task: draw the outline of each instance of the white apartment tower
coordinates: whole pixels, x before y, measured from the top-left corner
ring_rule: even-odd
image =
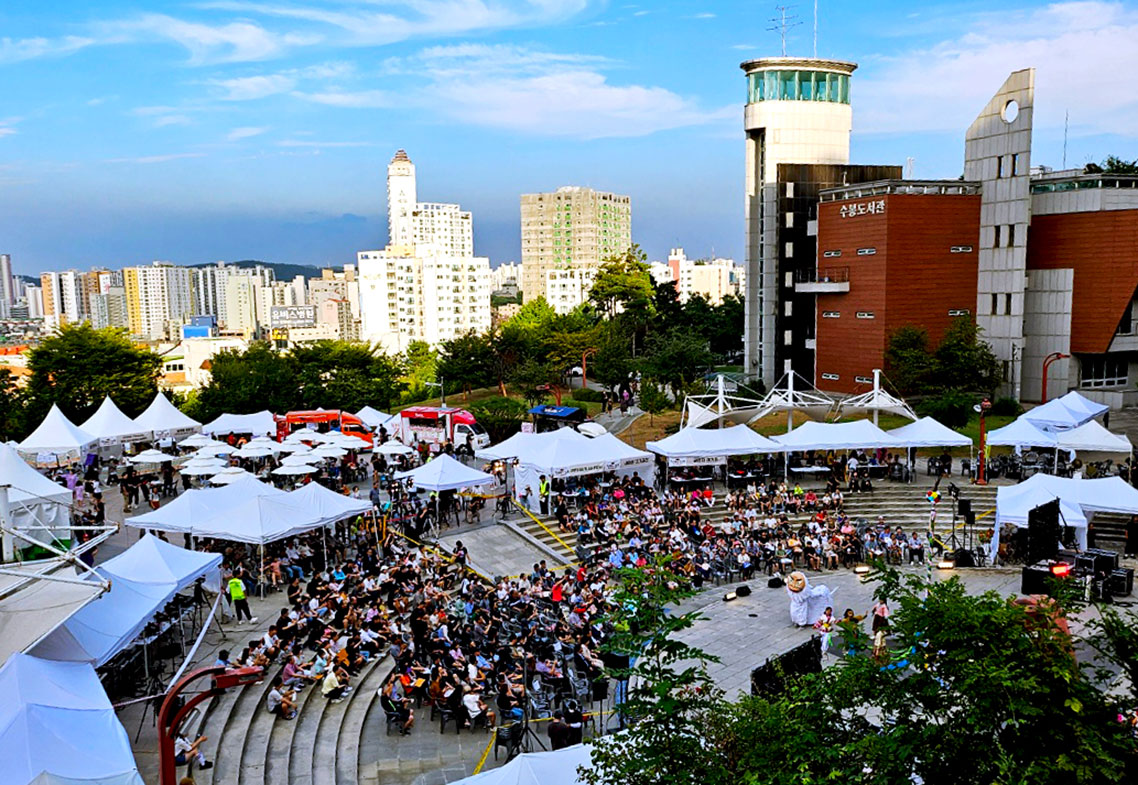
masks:
[[[418,202],[415,168],[405,151],[399,149],[388,166],[388,193],[389,246],[433,247],[435,254],[457,257],[473,257],[472,215],[456,204],[428,202]]]
[[[415,167],[404,150],[399,148],[388,166],[387,189],[388,205],[389,245],[409,246],[414,244],[414,231],[413,214],[417,206],[417,197]]]
[[[0,318],[6,318],[10,315],[12,306],[16,301],[15,280],[12,273],[11,258],[9,254],[0,254]]]
[[[194,313],[190,269],[163,262],[155,262],[151,265],[124,268],[123,272],[127,317],[131,334],[145,340],[162,340],[173,332],[172,328],[185,322]]]
[[[595,270],[607,259],[625,253],[631,245],[631,206],[629,197],[576,186],[565,186],[552,193],[522,194],[521,199],[522,290],[526,300],[545,295],[549,271],[575,269]]]

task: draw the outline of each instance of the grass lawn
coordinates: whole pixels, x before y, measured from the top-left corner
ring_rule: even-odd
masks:
[[[619,434],[618,438],[639,449],[645,449],[645,442],[659,440],[668,435],[669,430],[674,431],[679,424],[681,413],[677,411],[668,411],[652,416],[645,414],[636,419],[629,427]]]

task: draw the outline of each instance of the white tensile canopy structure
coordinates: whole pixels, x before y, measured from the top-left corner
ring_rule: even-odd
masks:
[[[15,653],[28,650],[78,611],[110,588],[107,581],[87,581],[80,579],[68,560],[60,558],[29,564],[0,566],[0,665]]]
[[[770,413],[784,411],[787,415],[787,434],[793,429],[793,411],[802,411],[808,415],[819,419],[823,418],[831,411],[835,404],[833,399],[819,392],[803,380],[804,386],[796,386],[795,378],[799,375],[790,370],[779,380],[786,383],[784,387],[775,386],[764,396],[759,409],[751,419],[757,419]]]
[[[711,391],[704,395],[688,396],[685,400],[681,422],[682,426],[695,428],[711,424],[739,424],[748,422],[762,414],[763,400],[738,396],[728,390],[728,383],[723,374],[716,375]]]
[[[205,578],[205,586],[215,592],[219,591],[221,554],[190,551],[165,542],[148,533],[124,552],[96,568],[96,572],[111,583],[111,590],[77,612],[36,646],[32,653],[45,659],[87,662],[99,667],[130,645],[150,621],[177,593],[190,586],[199,578]]]
[[[425,464],[410,470],[395,473],[395,479],[411,479],[416,487],[432,491],[441,491],[480,486],[495,482],[494,476],[466,466],[449,455],[441,454]]]
[[[217,436],[222,436],[232,434],[250,434],[254,436],[263,436],[276,433],[277,427],[273,414],[267,410],[255,413],[241,415],[224,413],[214,420],[202,426],[201,432]]]
[[[872,449],[887,447],[900,447],[898,438],[881,429],[868,420],[858,420],[850,422],[836,423],[805,422],[787,434],[771,437],[787,451],[834,450]]]
[[[0,757],[4,762],[3,782],[18,785],[143,785],[144,781],[138,772],[128,737],[93,667],[86,663],[54,662],[16,653],[0,669]]]
[[[1046,447],[1055,448],[1057,441],[1055,434],[1043,430],[1031,421],[1022,416],[1003,427],[989,432],[986,437],[986,444],[993,446],[1013,446],[1018,450],[1027,447]]]
[[[29,456],[38,463],[47,463],[81,459],[97,445],[98,438],[74,424],[64,414],[54,403],[42,423],[26,438],[17,447],[21,454]]]
[[[840,401],[837,406],[839,414],[848,414],[854,412],[868,412],[872,414],[873,424],[878,425],[878,417],[881,412],[891,413],[903,416],[915,421],[918,419],[912,408],[903,400],[892,395],[881,387],[881,369],[873,369],[873,388],[868,392],[846,398]]]
[[[136,428],[153,432],[155,438],[163,438],[170,437],[178,439],[200,429],[201,424],[179,411],[162,392],[158,392],[149,407],[134,420]]]
[[[53,482],[26,463],[16,450],[6,444],[0,443],[0,486],[7,486],[7,524],[40,539],[69,539],[71,522],[70,509],[73,494],[69,489]]]
[[[951,429],[930,417],[923,417],[912,423],[887,431],[888,435],[897,442],[895,446],[909,448],[944,447],[971,447],[973,443],[970,438]]]
[[[578,767],[589,767],[591,763],[591,747],[584,744],[576,744],[559,750],[524,753],[500,767],[456,781],[453,785],[579,785],[583,782],[578,775]]]
[[[684,428],[672,435],[660,440],[647,442],[645,446],[650,451],[666,458],[669,464],[675,466],[717,464],[724,464],[727,457],[782,452],[784,448],[776,442],[759,434],[743,423],[726,428],[714,429]]]
[[[152,434],[138,428],[133,421],[116,406],[110,397],[106,396],[94,414],[93,414],[79,427],[98,439],[101,446],[105,446],[151,440]]]
[[[388,414],[366,405],[357,412],[356,416],[369,428],[377,431],[379,427],[385,425],[391,420],[399,415]]]
[[[1070,429],[1083,424],[1108,411],[1110,407],[1090,400],[1074,390],[1062,396],[1051,400],[1024,413],[1021,417],[1030,421],[1042,429],[1054,431]]]
[[[1133,515],[1138,514],[1138,490],[1119,477],[1091,479],[1076,479],[1038,473],[1015,486],[1002,486],[997,491],[996,523],[991,546],[993,560],[998,552],[1000,528],[1009,523],[1021,528],[1027,527],[1029,511],[1054,499],[1059,499],[1063,525],[1075,528],[1080,547],[1087,548],[1087,522],[1097,512],[1113,512]]]

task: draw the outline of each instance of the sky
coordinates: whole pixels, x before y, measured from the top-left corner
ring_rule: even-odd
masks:
[[[775,3],[681,0],[629,3],[612,0],[118,0],[6,0],[0,4],[0,252],[12,253],[15,272],[137,264],[159,259],[184,264],[245,258],[336,267],[386,242],[385,169],[396,148],[405,148],[417,166],[420,201],[458,202],[474,214],[475,252],[497,264],[519,258],[519,194],[581,184],[632,196],[634,238],[656,260],[682,245],[690,256],[743,257],[743,60],[781,54],[781,35],[771,30]],[[1138,159],[1138,91],[1131,89],[1138,30],[1138,2],[926,2],[818,0],[817,54],[860,63],[851,87],[854,116],[851,162],[904,165],[909,157],[917,178],[955,178],[961,174],[963,132],[1009,73],[1024,67],[1037,68],[1033,163],[1061,167],[1066,117],[1068,167],[1114,154]],[[788,55],[812,54],[814,4],[799,1],[785,42]]]

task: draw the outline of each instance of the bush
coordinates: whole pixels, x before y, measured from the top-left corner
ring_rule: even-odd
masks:
[[[571,395],[572,399],[581,402],[590,402],[599,403],[603,401],[603,393],[597,390],[586,388],[574,390]]]
[[[507,438],[520,430],[520,426],[526,415],[526,407],[521,402],[511,398],[493,397],[472,404],[469,409],[475,416],[477,420],[486,430],[492,442],[496,443]]]
[[[975,396],[955,390],[950,390],[939,396],[927,398],[920,402],[917,407],[919,414],[932,417],[941,423],[951,428],[963,428],[968,424],[976,401]]]
[[[993,416],[1001,416],[1016,417],[1024,411],[1022,407],[1016,399],[1011,397],[1003,397],[994,401],[989,413]]]

